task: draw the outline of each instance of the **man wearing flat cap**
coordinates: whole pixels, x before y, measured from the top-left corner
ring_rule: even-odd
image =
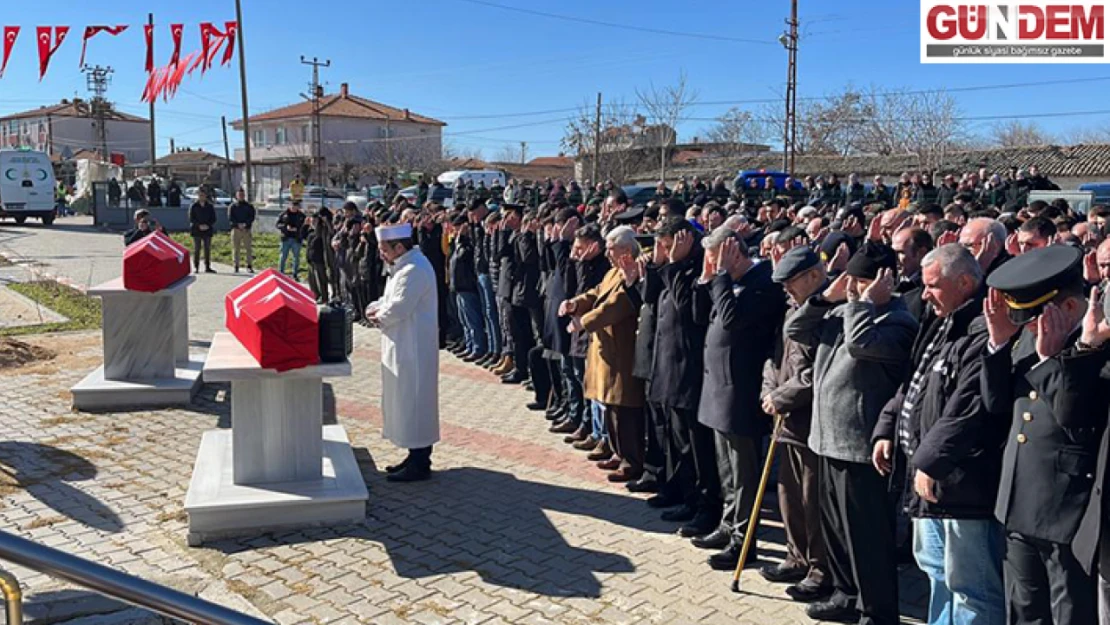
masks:
[[[410,452],[401,464],[386,467],[388,481],[404,482],[427,480],[430,476],[432,446],[439,440],[438,394],[438,291],[436,274],[428,260],[414,244],[411,224],[378,227],[376,231],[380,256],[386,265],[389,275],[382,298],[367,307],[366,318],[381,331],[383,437]]]
[[[809,298],[785,324],[786,337],[815,349],[812,416],[808,445],[819,458],[821,524],[826,540],[829,570],[833,592],[829,599],[809,605],[806,613],[813,619],[851,621],[880,625],[899,623],[898,593],[893,510],[889,502],[886,480],[871,466],[871,435],[883,407],[894,395],[905,374],[918,325],[900,298],[893,294],[896,259],[893,250],[885,244],[867,241],[848,263],[845,271],[823,291]]]
[[[766,580],[776,583],[792,583],[785,591],[795,600],[809,602],[829,595],[825,545],[820,523],[818,459],[808,445],[813,398],[813,372],[814,348],[781,336],[772,357],[765,367],[763,375],[762,406],[766,413],[783,415],[782,429],[775,436],[782,449],[778,474],[778,500],[785,531],[787,556],[782,563],[765,566],[760,572]],[[788,318],[808,299],[829,286],[824,264],[812,249],[803,245],[788,250],[775,265],[771,279],[782,285],[789,297]]]
[[[995,270],[986,280],[990,290],[984,309],[989,335],[988,355],[983,358],[982,393],[988,410],[997,417],[1012,419],[1004,453],[995,516],[1005,526],[1007,543],[1003,571],[1010,623],[1094,623],[1097,619],[1096,584],[1083,568],[1090,566],[1090,555],[1079,561],[1070,544],[1087,509],[1095,479],[1100,438],[1107,423],[1107,385],[1098,376],[1107,359],[1108,330],[1097,287],[1088,302],[1082,277],[1082,252],[1070,246],[1054,245],[1025,253]]]

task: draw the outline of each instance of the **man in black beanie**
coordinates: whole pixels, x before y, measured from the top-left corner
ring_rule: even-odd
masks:
[[[893,510],[889,503],[886,480],[870,464],[871,434],[885,404],[894,395],[906,373],[918,324],[893,291],[896,256],[889,246],[868,240],[847,264],[846,270],[823,291],[809,298],[783,327],[787,338],[815,349],[812,418],[808,444],[819,460],[821,516],[833,593],[830,599],[809,605],[807,615],[818,620],[855,621],[877,625],[899,624],[898,593]]]

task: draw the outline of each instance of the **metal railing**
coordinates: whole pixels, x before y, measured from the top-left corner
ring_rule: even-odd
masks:
[[[113,569],[5,532],[0,531],[0,559],[5,560],[88,589],[100,594],[173,618],[206,625],[273,625],[267,622],[187,594]],[[4,596],[8,625],[16,625],[21,622],[22,592],[14,576],[0,568],[0,589]]]

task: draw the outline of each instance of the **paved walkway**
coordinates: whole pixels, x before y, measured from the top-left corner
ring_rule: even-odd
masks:
[[[729,593],[729,574],[711,571],[704,563],[705,553],[691,547],[637,497],[609,484],[585,459],[546,431],[547,421],[523,408],[527,394],[447,355],[441,358],[441,414],[444,437],[435,454],[436,475],[430,482],[408,485],[386,484],[380,468],[402,454],[380,438],[378,334],[358,329],[353,378],[338,379],[325,392],[326,414],[346,426],[370,492],[365,521],[352,525],[268,534],[191,549],[185,545],[186,521],[182,505],[202,431],[229,426],[229,388],[209,383],[191,408],[111,414],[71,413],[67,388],[99,363],[99,335],[93,332],[35,339],[63,354],[63,361],[0,375],[0,526],[35,540],[286,623],[739,623],[760,624],[809,623],[802,608],[750,570],[744,574],[745,595]],[[116,277],[121,243],[117,235],[99,233],[65,220],[55,229],[0,227],[0,255],[22,257],[81,285]],[[206,342],[222,324],[222,294],[238,280],[219,267],[220,275],[201,275],[189,294],[193,339]],[[902,573],[904,612],[921,617],[927,589],[919,574]],[[761,534],[760,558],[767,563],[783,556],[781,525],[771,520]],[[59,585],[42,576],[18,570],[31,593],[55,592]]]

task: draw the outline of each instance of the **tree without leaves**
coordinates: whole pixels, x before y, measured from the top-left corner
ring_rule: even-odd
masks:
[[[1032,121],[1024,121],[1017,119],[999,123],[992,126],[989,137],[992,144],[998,147],[1007,148],[1048,145],[1054,142],[1054,138],[1038,124]]]
[[[526,147],[522,147],[520,143],[507,143],[498,151],[494,159],[495,162],[514,163],[524,164],[526,157]]]
[[[665,181],[669,147],[677,142],[677,126],[686,110],[697,101],[698,92],[689,88],[686,73],[682,71],[675,84],[657,88],[652,82],[645,91],[636,90],[637,99],[646,111],[648,118],[660,127],[657,136],[660,152],[660,179]],[[674,133],[667,132],[670,128]]]
[[[723,144],[722,154],[726,156],[737,156],[745,152],[745,145],[760,144],[767,139],[767,125],[761,122],[750,112],[734,107],[718,118],[716,124],[708,129],[705,133],[706,140],[711,143]]]
[[[598,167],[598,180],[611,179],[619,183],[624,181],[634,168],[637,152],[628,147],[626,137],[634,125],[637,115],[634,108],[623,99],[615,99],[603,103],[601,110],[600,134],[595,132],[596,104],[584,103],[568,121],[561,144],[566,153],[575,155],[579,162],[592,164],[596,139],[600,135]],[[591,175],[588,169],[585,178]]]

